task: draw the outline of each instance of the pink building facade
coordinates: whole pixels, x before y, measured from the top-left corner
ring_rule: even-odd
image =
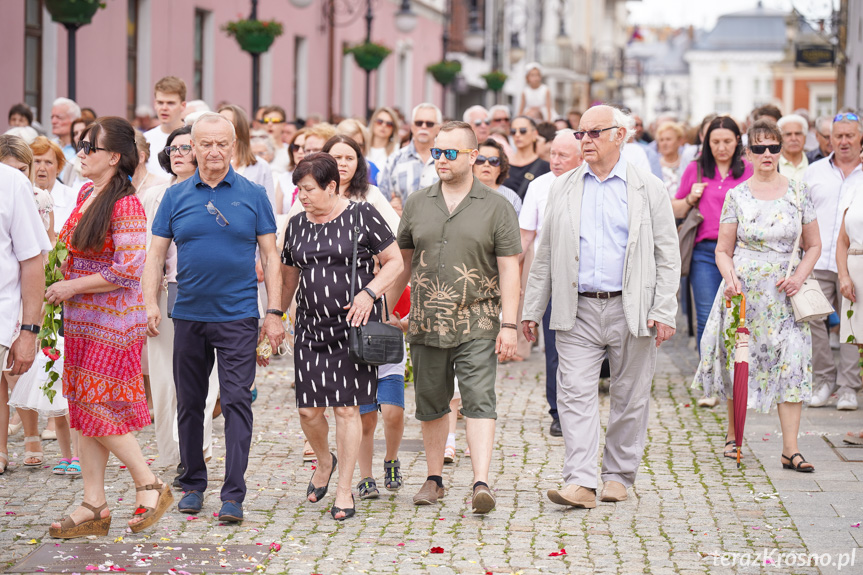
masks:
[[[283,24],[284,32],[260,60],[260,105],[276,104],[285,108],[289,117],[326,116],[329,110],[346,117],[365,115],[365,73],[342,49],[365,40],[366,2],[371,1],[374,15],[371,40],[393,50],[371,78],[371,106],[392,105],[407,111],[418,103],[429,100],[441,106],[442,91],[426,71],[426,66],[442,59],[443,3],[413,0],[410,5],[418,17],[416,29],[408,34],[398,32],[394,20],[400,4],[397,0],[315,0],[307,8],[297,8],[288,0],[258,0],[258,19],[275,19]],[[152,104],[154,82],[166,75],[183,77],[188,87],[187,100],[204,99],[212,108],[225,101],[250,109],[252,104],[252,59],[221,28],[226,22],[249,16],[250,0],[104,0],[106,7],[98,11],[90,24],[77,31],[77,103],[102,115],[132,116],[136,105]],[[0,26],[0,53],[5,54],[0,92],[0,109],[4,114],[13,104],[24,101],[36,110],[36,117],[45,126],[50,126],[51,101],[67,94],[67,32],[63,26],[52,22],[41,0],[4,0]],[[329,1],[335,1],[334,52],[330,55],[328,24],[325,8]],[[333,77],[333,93],[328,92],[329,69]]]

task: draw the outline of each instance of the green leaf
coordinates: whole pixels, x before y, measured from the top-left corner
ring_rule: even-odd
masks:
[[[854,335],[849,335],[845,343],[851,344],[856,343],[856,339]]]
[[[59,379],[60,375],[60,374],[55,371],[50,373],[49,377],[52,382],[56,382]]]
[[[854,310],[849,309],[846,313],[846,316],[849,320],[854,314]]]

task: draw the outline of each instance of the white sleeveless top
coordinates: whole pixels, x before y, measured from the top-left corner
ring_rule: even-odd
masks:
[[[547,85],[541,84],[538,88],[534,89],[528,85],[525,86],[522,93],[524,97],[525,106],[525,110],[532,108],[539,108],[540,111],[544,120],[549,121],[547,114],[547,94],[549,93],[549,89]]]

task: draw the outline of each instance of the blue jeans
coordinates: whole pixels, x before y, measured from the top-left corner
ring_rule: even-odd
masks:
[[[689,279],[692,287],[693,301],[695,309],[697,322],[697,339],[699,354],[702,335],[718,290],[722,280],[722,276],[715,263],[715,253],[717,242],[710,240],[704,240],[695,244],[692,257]]]
[[[549,324],[551,317],[551,304],[549,303],[545,312],[542,323],[545,349],[546,371],[546,394],[549,407],[549,413],[556,421],[558,418],[557,403],[557,393],[556,378],[559,360],[556,345],[556,331],[549,328]]]

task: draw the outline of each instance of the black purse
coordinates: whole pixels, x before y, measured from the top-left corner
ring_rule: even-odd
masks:
[[[355,363],[376,366],[394,363],[400,363],[404,357],[404,346],[402,330],[390,324],[376,321],[370,321],[365,325],[349,327],[348,350],[350,360]],[[351,276],[350,301],[353,302],[355,296],[359,227],[355,226],[353,230],[353,262]],[[385,319],[390,320],[384,295],[383,304]]]

